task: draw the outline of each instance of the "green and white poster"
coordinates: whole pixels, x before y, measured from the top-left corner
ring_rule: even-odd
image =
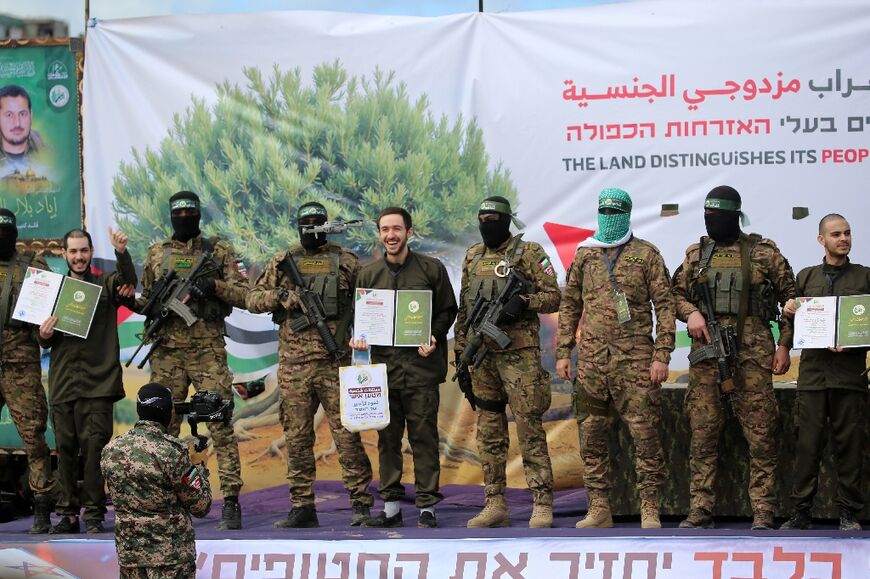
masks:
[[[429,344],[431,340],[431,326],[432,292],[428,290],[398,290],[396,297],[396,306],[394,346],[411,346],[415,347],[425,344]]]
[[[54,329],[83,338],[87,337],[102,290],[101,286],[90,283],[70,277],[66,277],[64,283],[58,296],[54,314],[59,318]]]
[[[81,160],[78,131],[78,106],[76,57],[66,44],[58,45],[21,46],[13,45],[0,49],[0,185],[0,206],[13,211],[17,216],[19,236],[21,240],[61,238],[65,232],[82,224],[81,180]]]
[[[870,346],[870,295],[857,295],[855,296],[844,296],[840,298],[837,334],[837,347],[859,347]]]

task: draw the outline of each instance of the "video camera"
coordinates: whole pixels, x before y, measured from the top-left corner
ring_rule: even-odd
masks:
[[[215,392],[201,390],[194,393],[190,400],[186,402],[174,402],[174,408],[177,415],[186,415],[192,434],[196,439],[194,450],[198,453],[203,451],[207,446],[207,440],[205,436],[199,435],[197,425],[202,422],[222,422],[226,425],[230,424],[234,405],[232,399],[225,399]]]

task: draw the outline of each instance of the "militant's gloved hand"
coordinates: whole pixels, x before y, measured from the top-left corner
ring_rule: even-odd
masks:
[[[528,302],[518,294],[516,294],[510,298],[501,311],[497,325],[514,323],[520,319],[523,313],[528,307]]]
[[[190,290],[191,295],[196,299],[200,300],[212,297],[215,293],[215,278],[211,277],[201,277],[195,281]]]

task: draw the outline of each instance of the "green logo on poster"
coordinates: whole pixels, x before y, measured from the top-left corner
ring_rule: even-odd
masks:
[[[69,101],[70,94],[68,89],[63,85],[54,85],[49,92],[49,98],[51,105],[57,108],[63,108]]]
[[[47,80],[64,80],[69,78],[68,70],[65,64],[60,61],[54,61],[48,66],[47,73]]]

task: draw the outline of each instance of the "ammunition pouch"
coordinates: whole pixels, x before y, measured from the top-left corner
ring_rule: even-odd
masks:
[[[776,290],[772,283],[768,280],[764,280],[762,283],[751,286],[750,294],[749,315],[756,317],[765,322],[771,322],[779,319],[779,302]]]
[[[193,308],[198,318],[208,322],[221,321],[232,313],[232,306],[225,303],[214,297],[204,300],[197,300]]]

